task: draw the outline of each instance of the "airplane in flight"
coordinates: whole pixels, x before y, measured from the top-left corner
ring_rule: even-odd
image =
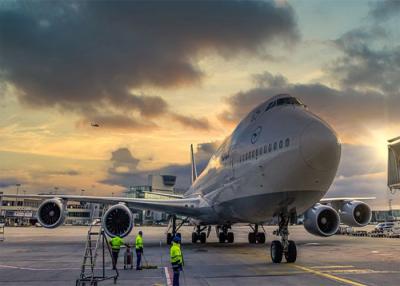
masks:
[[[265,243],[265,232],[259,228],[265,222],[273,220],[278,225],[274,234],[281,238],[272,242],[270,248],[271,258],[274,263],[280,263],[284,256],[287,262],[296,262],[297,250],[295,242],[289,239],[289,221],[297,215],[304,214],[304,226],[307,231],[315,235],[328,237],[336,233],[341,222],[350,226],[365,226],[371,220],[371,209],[363,200],[374,198],[324,198],[336,175],[341,153],[341,145],[335,132],[324,120],[314,114],[297,98],[287,94],[280,94],[269,99],[257,106],[240,122],[231,135],[227,137],[209,161],[207,166],[198,177],[191,145],[192,185],[182,196],[171,194],[169,200],[140,199],[121,197],[106,197],[67,195],[33,195],[44,199],[37,212],[38,221],[45,227],[54,228],[62,224],[65,217],[67,200],[72,200],[112,205],[103,213],[102,224],[107,235],[124,237],[130,233],[133,227],[132,209],[154,210],[170,214],[170,222],[167,235],[167,243],[171,242],[173,236],[180,235],[179,230],[183,223],[189,221],[195,226],[192,235],[192,243],[205,243],[212,226],[216,226],[217,235],[220,243],[234,243],[234,235],[230,227],[236,223],[247,223],[250,227],[248,238],[249,243]]]

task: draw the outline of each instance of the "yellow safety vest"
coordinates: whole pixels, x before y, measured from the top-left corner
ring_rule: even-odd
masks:
[[[113,250],[119,250],[120,248],[124,243],[123,239],[118,236],[114,237],[113,237],[110,242],[111,246]]]
[[[170,262],[173,264],[182,264],[183,262],[183,258],[182,253],[180,248],[180,244],[173,242],[173,243],[170,249]]]
[[[136,241],[135,246],[136,244],[136,249],[144,248],[143,247],[143,240],[141,235],[137,235],[136,237]]]

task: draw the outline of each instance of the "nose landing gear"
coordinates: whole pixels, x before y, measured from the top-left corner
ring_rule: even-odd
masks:
[[[231,227],[230,225],[225,225],[221,226],[217,226],[216,228],[217,234],[218,239],[219,237],[219,243],[226,243],[224,242],[233,243],[234,241],[234,234],[235,233],[227,231],[232,228]]]
[[[288,229],[289,217],[286,215],[281,214],[279,217],[279,228],[273,233],[276,235],[281,237],[281,241],[277,240],[272,241],[270,250],[271,252],[271,258],[274,263],[281,263],[283,256],[285,256],[285,258],[288,263],[292,263],[296,261],[297,255],[297,250],[296,245],[294,241],[288,239],[289,233]]]

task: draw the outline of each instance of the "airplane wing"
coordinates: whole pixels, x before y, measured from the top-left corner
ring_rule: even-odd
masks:
[[[377,198],[375,197],[338,197],[334,198],[323,198],[319,201],[322,203],[339,202],[347,201],[360,200],[360,201],[367,200],[373,200]]]
[[[181,195],[171,194],[159,192],[150,191],[152,192],[146,191],[142,191],[145,193],[157,195],[167,197],[178,199],[182,199],[184,197]]]
[[[128,198],[126,197],[106,197],[90,196],[68,195],[56,194],[58,195],[18,195],[19,198],[32,198],[51,199],[56,198],[64,200],[105,204],[112,204],[125,203],[130,208],[135,209],[150,210],[192,217],[193,216],[198,216],[200,212],[199,208],[207,206],[205,200],[200,197],[176,199],[164,199],[166,200]],[[15,195],[7,194],[3,194],[2,197],[18,197]]]

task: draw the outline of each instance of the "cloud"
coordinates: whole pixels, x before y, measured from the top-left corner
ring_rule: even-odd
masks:
[[[362,175],[381,173],[385,172],[385,162],[382,160],[378,160],[374,154],[376,153],[376,149],[372,147],[368,146],[348,144],[342,144],[342,151],[341,160],[337,174],[337,176],[344,178],[345,177],[352,177]]]
[[[380,0],[382,1],[377,1],[371,6],[370,15],[372,17],[376,20],[379,21],[383,21],[387,20],[392,17],[396,16],[396,14],[400,14],[400,1],[396,0]]]
[[[311,111],[319,115],[330,123],[339,133],[345,137],[351,138],[363,131],[365,126],[380,126],[384,124],[400,122],[400,114],[397,107],[400,105],[400,95],[385,96],[381,93],[376,91],[360,91],[352,89],[335,89],[319,83],[311,84],[290,83],[281,75],[274,75],[264,72],[265,81],[259,81],[260,85],[246,91],[242,91],[225,98],[225,103],[229,107],[219,114],[218,117],[221,121],[227,124],[236,124],[253,108],[274,95],[282,93],[287,93],[299,98],[308,106]]]
[[[112,152],[112,156],[110,162],[111,166],[108,170],[106,178],[99,183],[126,187],[130,186],[147,184],[148,175],[153,174],[173,175],[177,176],[176,187],[182,189],[187,189],[191,183],[191,164],[172,164],[155,169],[147,170],[141,170],[137,168],[140,162],[140,160],[134,157],[129,149],[125,148],[120,148]],[[208,162],[211,156],[216,150],[219,145],[217,142],[211,142],[205,143],[198,144],[195,155],[196,165],[198,172],[200,174]]]
[[[19,181],[17,178],[8,177],[4,177],[6,178],[0,178],[0,189],[12,187],[12,186],[16,187],[16,184],[21,183],[22,183],[20,179]]]
[[[140,160],[132,156],[131,151],[127,148],[119,148],[111,153],[111,156],[112,155],[110,160],[112,164],[112,166],[109,170],[110,173],[133,173],[137,172],[137,167],[140,161]]]
[[[210,123],[209,123],[208,119],[204,117],[200,118],[197,118],[185,116],[174,113],[172,113],[171,116],[172,119],[184,126],[187,127],[198,130],[207,130],[211,129]]]
[[[53,3],[41,2],[30,3],[19,1],[4,5],[0,12],[0,80],[13,84],[19,90],[18,99],[25,105],[39,107],[54,107],[79,113],[86,119],[111,112],[122,122],[121,116],[130,117],[122,125],[131,130],[143,127],[133,121],[162,117],[168,113],[168,105],[161,97],[132,94],[130,90],[149,86],[153,87],[170,88],[199,83],[205,74],[197,65],[198,60],[211,53],[230,58],[242,52],[261,56],[267,49],[280,43],[284,46],[290,46],[299,39],[294,11],[289,5],[277,5],[273,2],[233,1],[116,1],[73,1]],[[196,129],[206,129],[205,119],[186,118],[181,115],[174,115],[175,119],[187,126],[192,126]],[[110,127],[117,124],[108,123]]]
[[[400,92],[400,83],[397,76],[400,72],[400,47],[388,45],[382,46],[382,40],[388,40],[388,36],[385,30],[379,26],[369,27],[370,28],[363,27],[352,30],[346,33],[338,39],[334,41],[335,46],[344,54],[328,66],[328,71],[332,78],[336,79],[343,88],[350,88],[360,90],[364,90],[378,91],[387,95],[398,95]]]

